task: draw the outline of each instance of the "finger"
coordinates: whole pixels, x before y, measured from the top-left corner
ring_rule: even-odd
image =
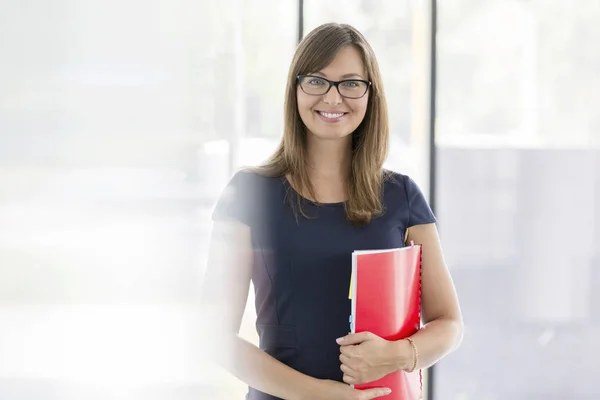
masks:
[[[341,355],[345,355],[346,357],[351,358],[353,355],[354,350],[354,346],[342,346],[341,345],[340,350]]]
[[[343,376],[343,381],[348,384],[354,384],[355,382],[355,378],[349,375],[345,374]]]
[[[369,332],[359,332],[361,333],[351,334],[347,335],[336,340],[338,344],[346,346],[347,345],[359,344],[367,340],[371,337],[371,333]]]
[[[341,371],[344,372],[345,375],[347,375],[352,378],[355,378],[357,374],[355,373],[357,372],[348,366],[343,364],[340,367]]]
[[[350,358],[344,355],[340,355],[339,359],[342,364],[345,365],[351,369],[355,371],[357,370],[359,365],[360,365],[360,361],[356,359]]]
[[[372,389],[369,389],[360,391],[362,394],[358,397],[362,400],[368,400],[380,397],[389,395],[391,393],[391,389],[387,388],[376,388]]]
[[[344,354],[340,354],[339,359],[341,363],[349,366],[352,367],[351,362],[351,358]]]

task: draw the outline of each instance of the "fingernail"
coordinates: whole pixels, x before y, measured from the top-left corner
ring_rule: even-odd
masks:
[[[340,344],[343,342],[343,337],[339,337],[341,338],[337,338],[336,341],[339,345]]]
[[[385,389],[385,394],[388,395],[392,392],[392,390],[388,388]]]

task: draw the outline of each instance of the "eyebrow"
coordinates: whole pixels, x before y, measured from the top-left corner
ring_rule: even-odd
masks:
[[[362,76],[362,75],[355,73],[349,73],[341,76],[342,79],[345,79],[355,77],[362,79],[364,79]],[[312,74],[324,76],[326,75],[321,72],[316,72]]]

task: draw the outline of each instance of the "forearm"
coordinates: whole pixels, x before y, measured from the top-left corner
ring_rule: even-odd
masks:
[[[219,361],[225,369],[250,386],[262,392],[270,394],[276,397],[293,400],[302,400],[314,398],[313,394],[318,392],[319,380],[308,376],[297,371],[280,362],[254,345],[237,336],[229,341],[228,350],[222,354]]]
[[[413,341],[417,350],[417,362],[415,370],[428,368],[445,356],[453,351],[461,343],[463,332],[463,327],[461,322],[450,319],[441,318],[432,321],[426,324],[416,333],[410,337]],[[399,369],[405,370],[409,370],[413,367],[414,361],[413,350],[409,342],[405,339],[395,342]]]

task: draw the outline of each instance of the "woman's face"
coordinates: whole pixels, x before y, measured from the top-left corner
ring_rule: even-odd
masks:
[[[353,46],[347,46],[339,50],[332,62],[326,67],[320,71],[312,71],[306,74],[317,78],[305,78],[303,85],[305,90],[299,85],[297,87],[297,98],[299,114],[309,133],[321,139],[333,140],[347,137],[359,126],[366,114],[369,92],[366,88],[357,87],[361,84],[350,82],[340,85],[340,91],[353,97],[361,95],[366,89],[366,94],[360,98],[354,99],[343,97],[334,86],[324,95],[307,94],[304,90],[314,93],[327,87],[326,81],[321,81],[317,77],[322,77],[332,81],[338,81],[350,79],[369,80],[360,52]]]

